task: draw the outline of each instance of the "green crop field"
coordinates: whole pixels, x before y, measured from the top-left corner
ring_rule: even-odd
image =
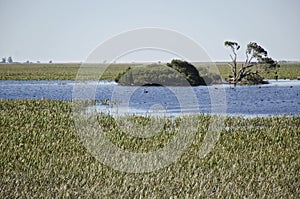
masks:
[[[166,167],[153,172],[143,173],[127,173],[115,170],[102,164],[89,153],[79,138],[72,117],[72,102],[48,100],[0,100],[0,107],[0,198],[70,198],[90,198],[94,197],[103,198],[193,198],[204,197],[215,198],[219,197],[230,198],[300,198],[300,163],[299,159],[300,149],[300,116],[282,117],[252,118],[225,117],[226,128],[222,130],[219,140],[212,151],[204,158],[199,157],[199,151],[210,120],[210,116],[200,115],[193,118],[192,122],[199,125],[196,136],[192,144],[177,161]],[[144,151],[155,150],[161,147],[172,134],[166,128],[159,137],[143,139],[126,137],[118,127],[113,125],[113,118],[102,115],[98,116],[100,124],[107,127],[107,134],[111,141],[121,148],[131,151]],[[141,118],[137,118],[137,122],[141,122]]]
[[[75,80],[79,69],[81,65],[79,63],[69,64],[56,64],[0,64],[0,80]],[[278,72],[278,77],[281,79],[296,79],[300,74],[300,63],[280,63],[281,66]],[[97,76],[97,79],[108,80],[113,80],[117,77],[119,73],[125,72],[128,67],[134,67],[140,64],[135,63],[131,64],[127,63],[128,64],[114,64],[110,65],[107,69],[101,76],[101,78]],[[227,63],[216,63],[219,71],[213,70],[213,72],[218,73],[225,79],[231,74],[230,69]],[[94,64],[84,64],[85,73],[94,75],[99,73],[99,67],[103,66],[103,64],[96,65]],[[210,67],[212,63],[195,63],[194,65],[199,69],[200,73],[205,74],[206,71],[210,71]],[[274,79],[274,75],[270,74],[263,74],[264,77],[270,79]]]

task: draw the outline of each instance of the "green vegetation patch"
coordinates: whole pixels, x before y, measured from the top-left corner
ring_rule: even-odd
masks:
[[[121,85],[133,85],[137,86],[150,85],[148,86],[154,85],[175,86],[189,85],[188,79],[186,79],[184,75],[181,73],[171,68],[164,65],[151,64],[146,66],[134,67],[133,69],[129,68],[128,69],[125,73],[120,73],[116,79],[116,83],[117,82]],[[198,76],[200,79],[199,75]]]
[[[153,85],[156,86],[160,85],[167,86],[190,86],[209,85],[213,83],[221,83],[222,81],[220,76],[217,71],[211,72],[213,70],[209,67],[201,68],[201,74],[199,71],[194,65],[185,61],[177,60],[173,60],[165,65],[161,64],[154,64],[137,66],[132,68],[130,67],[125,71],[118,74],[117,78],[114,80],[121,85],[130,85],[141,86],[145,85],[149,86]],[[216,68],[216,66],[213,67]]]
[[[3,80],[75,80],[76,78],[85,79],[89,79],[114,80],[120,72],[124,71],[131,65],[125,64],[113,64],[107,67],[106,65],[102,64],[86,64],[82,65],[78,63],[73,64],[0,64],[0,79]],[[80,67],[84,68],[80,74],[80,77],[77,77]],[[100,69],[106,67],[108,68],[104,71]],[[102,74],[99,72],[103,72]]]
[[[172,60],[172,62],[166,65],[156,64],[152,64],[144,66],[136,67],[132,69],[128,68],[126,72],[120,73],[115,80],[117,82],[121,85],[134,85],[138,86],[147,85],[153,85],[176,86],[186,86],[190,85],[193,86],[206,85],[204,79],[200,77],[199,72],[193,65],[187,62],[182,61],[178,60]]]
[[[104,165],[92,156],[83,145],[77,134],[71,112],[72,102],[45,100],[0,100],[0,198],[34,197],[38,198],[45,197],[65,197],[134,198],[144,197],[149,198],[192,197],[237,197],[258,198],[262,197],[281,198],[299,198],[300,170],[299,156],[300,152],[300,116],[288,117],[249,118],[231,117],[225,118],[226,127],[222,132],[219,140],[213,150],[205,158],[200,158],[199,152],[210,121],[210,116],[204,115],[199,115],[193,118],[194,123],[199,125],[198,132],[192,144],[176,162],[162,169],[150,173],[134,174],[119,172]],[[155,150],[163,146],[174,133],[169,129],[170,121],[164,120],[165,125],[160,134],[156,135],[151,138],[137,138],[125,134],[114,122],[114,118],[104,115],[98,115],[99,124],[107,129],[107,135],[111,141],[121,148],[134,151],[144,151]],[[146,125],[149,119],[141,117],[130,117],[138,124]]]

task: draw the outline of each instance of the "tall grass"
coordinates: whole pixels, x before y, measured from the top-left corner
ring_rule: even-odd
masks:
[[[198,132],[192,144],[188,149],[179,159],[169,166],[153,172],[139,174],[120,172],[104,165],[91,155],[80,140],[75,128],[71,113],[72,102],[45,100],[0,100],[0,198],[32,198],[51,197],[55,198],[66,197],[76,197],[88,198],[92,197],[107,198],[165,198],[222,197],[226,198],[231,197],[258,198],[264,197],[273,198],[300,198],[300,163],[299,159],[300,149],[300,116],[287,117],[253,118],[229,117],[225,118],[226,128],[222,131],[219,141],[211,152],[205,158],[200,158],[199,151],[210,120],[210,116],[200,115],[194,118],[195,123],[199,124]],[[128,150],[136,150],[140,151],[155,150],[172,135],[166,127],[165,132],[156,140],[135,139],[123,134],[122,130],[113,125],[113,118],[103,115],[99,115],[98,119],[102,125],[109,129],[108,136],[113,143]],[[137,123],[144,122],[142,118],[133,118]],[[147,149],[147,142],[151,143]]]

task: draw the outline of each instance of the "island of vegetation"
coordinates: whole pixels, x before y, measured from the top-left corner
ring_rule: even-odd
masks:
[[[228,79],[227,78],[228,83],[236,85],[239,84],[265,84],[269,83],[265,79],[260,73],[266,73],[268,74],[272,72],[275,79],[278,79],[278,70],[281,66],[276,61],[269,57],[267,51],[261,46],[255,42],[248,43],[246,51],[246,59],[239,67],[237,62],[238,50],[240,49],[240,45],[236,42],[229,41],[225,41],[224,44],[225,46],[230,48],[233,53],[229,55],[232,61],[229,65],[232,72]]]
[[[164,65],[160,64],[152,64],[144,66],[134,67],[135,68],[129,67],[126,71],[119,73],[115,80],[120,85],[147,86],[158,86],[162,85],[169,86],[194,86],[207,85],[219,83],[223,83],[221,76],[215,73],[206,73],[200,74],[196,67],[189,62],[176,59],[173,59],[171,62]],[[270,57],[269,58],[266,50],[255,42],[251,42],[247,45],[246,54],[246,60],[240,64],[237,62],[237,52],[240,48],[240,46],[237,42],[227,41],[223,45],[231,48],[232,54],[230,55],[232,62],[228,64],[230,66],[231,74],[224,79],[230,84],[263,84],[268,83],[262,75],[263,72],[268,74],[272,72],[275,79],[278,79],[278,70],[280,65]]]
[[[126,86],[130,85],[137,86],[195,86],[208,85],[212,83],[221,82],[221,76],[214,74],[206,74],[201,76],[195,66],[188,62],[180,60],[175,59],[165,65],[159,64],[152,64],[144,66],[145,65],[133,68],[129,67],[125,72],[121,73],[116,77],[115,81],[121,85],[126,85]]]

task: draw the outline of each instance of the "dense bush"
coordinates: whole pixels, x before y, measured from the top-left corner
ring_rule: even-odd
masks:
[[[146,85],[153,85],[176,86],[193,86],[206,85],[206,83],[202,77],[200,77],[199,72],[193,65],[185,61],[177,60],[172,60],[171,63],[167,63],[167,65],[153,64],[145,66],[136,67],[132,69],[130,68],[125,72],[119,74],[115,81],[122,85],[139,85],[137,86]]]

